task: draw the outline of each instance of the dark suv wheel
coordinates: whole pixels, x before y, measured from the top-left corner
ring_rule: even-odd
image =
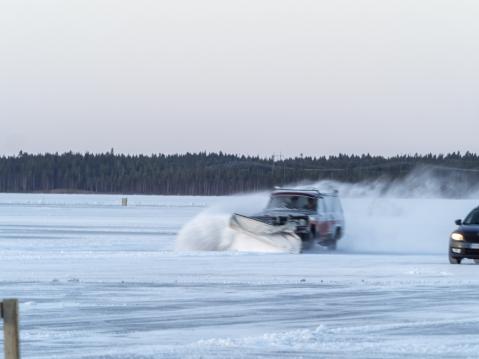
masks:
[[[451,255],[449,255],[449,263],[452,264],[460,264],[462,260],[462,258],[460,257],[455,257]]]

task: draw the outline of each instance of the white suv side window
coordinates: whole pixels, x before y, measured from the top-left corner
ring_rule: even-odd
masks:
[[[327,210],[325,198],[320,198],[318,201],[318,210],[319,214],[326,214],[327,212]]]
[[[335,198],[336,206],[337,210],[336,208],[336,213],[342,214],[343,213],[343,209],[341,205],[341,203],[339,199],[340,198]]]
[[[333,205],[333,211],[335,214],[340,213],[339,201],[338,200],[336,197],[333,197],[332,201]]]

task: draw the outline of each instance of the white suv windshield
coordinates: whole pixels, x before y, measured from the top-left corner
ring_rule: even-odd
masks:
[[[269,209],[294,209],[303,210],[316,211],[317,207],[317,198],[309,196],[297,195],[278,195],[280,194],[272,196],[269,203],[267,207]]]

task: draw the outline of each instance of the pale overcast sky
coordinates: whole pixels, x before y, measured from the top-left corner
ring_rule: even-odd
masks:
[[[168,153],[206,150],[265,155],[276,154],[296,155],[301,153],[313,155],[368,152],[378,154],[479,150],[479,0],[243,0],[239,1],[217,0],[41,0],[3,0],[0,4],[0,154],[13,154],[19,152],[105,151],[113,147],[118,153]]]

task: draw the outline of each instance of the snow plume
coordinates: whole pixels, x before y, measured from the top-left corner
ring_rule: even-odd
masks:
[[[207,210],[196,216],[182,227],[176,239],[176,249],[182,251],[196,251],[194,250],[217,251],[226,250],[230,248],[233,240],[233,234],[228,225],[228,221],[230,216],[226,213],[213,213]]]
[[[214,251],[223,251],[227,250],[238,251],[261,252],[282,252],[279,248],[272,247],[245,234],[234,230],[229,227],[229,222],[230,218],[233,213],[240,213],[248,215],[261,211],[267,203],[268,197],[268,193],[256,193],[245,195],[224,197],[215,205],[205,210],[183,226],[178,235],[176,241],[176,250],[183,251],[195,251],[199,250]]]
[[[363,198],[344,198],[343,204],[346,221],[345,237],[340,241],[339,249],[351,252],[407,253],[411,254],[442,253],[447,254],[449,234],[457,227],[453,224],[455,219],[462,218],[473,208],[479,204],[474,200],[428,199],[403,199],[383,197],[365,197]]]
[[[453,221],[458,218],[463,218],[473,208],[479,204],[474,198],[479,198],[479,189],[476,184],[471,182],[470,177],[449,171],[445,172],[423,168],[414,171],[403,179],[394,181],[380,180],[355,184],[349,184],[331,181],[320,181],[313,185],[326,192],[337,189],[342,200],[346,223],[345,235],[339,244],[339,251],[356,252],[406,253],[446,253],[449,234],[455,227]],[[178,250],[231,250],[264,251],[253,242],[245,239],[229,228],[228,221],[232,213],[252,214],[261,210],[267,204],[268,192],[255,194],[225,197],[215,206],[207,209],[184,226],[177,237],[176,246]],[[453,199],[458,196],[470,198],[466,200]]]
[[[360,252],[404,253],[447,253],[449,233],[455,229],[454,220],[465,216],[470,210],[478,205],[479,191],[478,183],[473,180],[476,173],[453,171],[449,169],[422,167],[416,169],[403,179],[391,181],[385,179],[355,184],[348,184],[329,181],[320,182],[315,185],[321,189],[338,189],[342,199],[346,221],[346,234],[340,245],[341,250]]]
[[[325,191],[335,189],[339,190],[341,196],[351,198],[369,198],[373,197],[402,198],[479,198],[479,173],[472,170],[465,170],[441,167],[423,166],[419,166],[403,178],[394,180],[384,178],[353,184],[334,181],[320,181],[314,184],[313,186]]]

